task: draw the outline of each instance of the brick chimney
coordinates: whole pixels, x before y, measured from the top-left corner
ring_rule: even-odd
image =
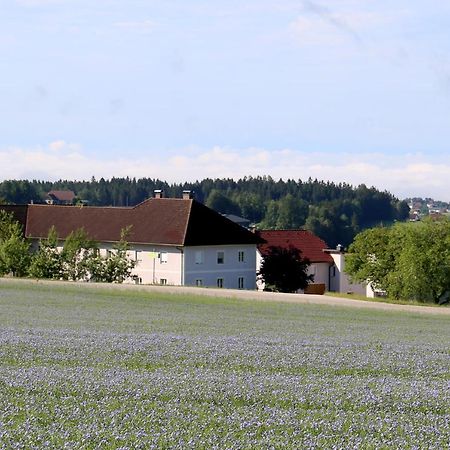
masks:
[[[163,190],[159,189],[155,189],[154,192],[154,197],[155,199],[159,199],[163,198],[164,194]]]
[[[182,197],[182,199],[186,200],[194,198],[193,197],[193,192],[190,190],[183,190]]]

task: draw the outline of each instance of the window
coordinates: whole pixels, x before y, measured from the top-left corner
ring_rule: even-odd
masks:
[[[313,275],[317,274],[316,273],[316,269],[317,269],[316,265],[311,265],[309,269],[309,273]]]
[[[240,262],[244,262],[245,260],[245,252],[243,251],[238,251],[238,261]]]
[[[168,261],[168,253],[166,252],[161,252],[160,255],[160,263],[163,264],[167,263]]]
[[[160,284],[163,285],[167,285],[167,279],[161,278],[160,280]]]
[[[222,251],[218,251],[217,254],[217,264],[224,264],[224,252]]]
[[[238,277],[238,289],[244,289],[244,277]]]
[[[135,253],[135,261],[138,262],[142,261],[141,254],[142,252],[140,250],[136,250]]]
[[[195,280],[195,284],[198,288],[199,287],[203,286],[203,280],[201,279],[197,279]]]
[[[202,251],[195,251],[195,264],[203,264],[204,262],[204,252]]]
[[[217,281],[217,287],[219,288],[223,288],[223,280],[224,282],[223,278],[218,278]]]

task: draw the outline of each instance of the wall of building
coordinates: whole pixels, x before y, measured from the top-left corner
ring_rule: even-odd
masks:
[[[329,291],[329,271],[330,263],[311,263],[308,269],[308,275],[314,275],[314,280],[311,284],[325,284],[325,290]]]
[[[243,289],[252,290],[256,288],[256,245],[228,245],[226,246],[204,246],[186,247],[184,250],[184,284],[190,286],[219,287],[234,289]]]
[[[329,252],[334,261],[335,266],[330,268],[330,290],[336,292],[347,293],[351,293],[368,296],[368,292],[366,284],[358,283],[351,283],[348,276],[345,272],[345,253],[341,252]]]
[[[130,283],[173,285],[180,285],[212,287],[220,287],[234,289],[243,289],[252,290],[256,288],[256,245],[203,246],[189,247],[163,246],[140,244],[131,244],[127,253],[127,257],[137,262],[132,272],[135,279],[126,281]],[[114,243],[99,243],[100,256],[106,257],[114,248]],[[222,280],[220,286],[218,286],[218,280]],[[58,248],[61,252],[63,243]]]
[[[132,274],[137,277],[137,282],[144,284],[157,284],[178,285],[182,285],[182,270],[183,254],[180,248],[172,246],[162,246],[144,245],[131,245],[127,255],[137,262]]]

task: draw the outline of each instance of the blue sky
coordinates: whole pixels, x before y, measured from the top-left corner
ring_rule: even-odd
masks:
[[[312,178],[376,186],[400,197],[429,196],[450,202],[450,3],[439,1],[359,1],[273,0],[225,1],[179,0],[0,0],[0,179],[84,179],[119,176],[162,178],[172,182],[206,178],[269,175],[275,178]]]

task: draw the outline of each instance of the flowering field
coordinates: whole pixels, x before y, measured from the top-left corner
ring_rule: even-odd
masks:
[[[327,306],[263,303],[225,299],[178,296],[85,287],[0,282],[0,448],[84,448],[202,448],[206,449],[391,448],[443,449],[450,447],[450,316],[352,309]]]

